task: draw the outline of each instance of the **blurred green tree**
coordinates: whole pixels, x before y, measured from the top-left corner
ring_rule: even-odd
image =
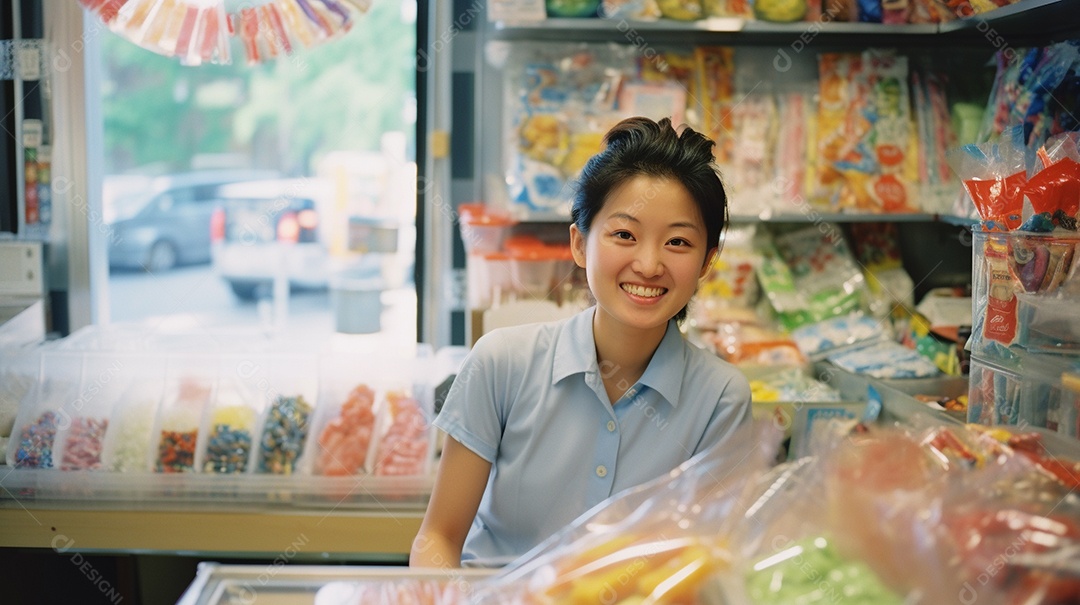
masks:
[[[378,150],[383,132],[404,131],[411,138],[414,126],[404,110],[415,97],[415,22],[403,18],[402,4],[414,0],[375,2],[367,14],[358,16],[351,30],[334,40],[256,65],[248,65],[238,40],[233,40],[231,65],[182,66],[177,59],[159,56],[111,33],[103,39],[104,71],[102,87],[107,172],[116,173],[137,169],[160,172],[188,169],[196,157],[227,156],[245,158],[248,165],[295,174],[308,174],[319,154],[341,150]]]

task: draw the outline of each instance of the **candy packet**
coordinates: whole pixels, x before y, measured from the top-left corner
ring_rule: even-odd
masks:
[[[1009,137],[999,142],[980,144],[968,144],[947,153],[950,165],[962,181],[964,187],[978,211],[986,230],[1010,231],[1019,228],[1023,220],[1023,195],[1028,179],[1023,148]]]

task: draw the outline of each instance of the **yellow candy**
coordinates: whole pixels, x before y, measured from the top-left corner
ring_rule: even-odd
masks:
[[[251,427],[254,423],[255,414],[253,409],[247,406],[241,405],[232,405],[218,408],[213,415],[213,425],[225,425],[238,428]]]

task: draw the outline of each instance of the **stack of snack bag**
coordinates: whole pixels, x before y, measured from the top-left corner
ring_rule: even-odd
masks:
[[[805,21],[812,22],[853,22],[882,23],[894,25],[909,23],[937,23],[972,17],[1019,1],[1014,0],[752,0],[604,0],[599,3],[601,16],[637,20],[654,20],[691,21],[719,17],[732,17],[782,23]],[[549,17],[596,16],[596,2],[568,2],[551,0],[547,4]]]
[[[1080,324],[1075,313],[1080,294],[1080,236],[1077,232],[1077,215],[1080,210],[1080,133],[1072,132],[1053,136],[1037,150],[1037,160],[1029,167],[1026,162],[1025,127],[1019,126],[1006,130],[1002,139],[994,143],[964,146],[950,157],[982,219],[973,235],[973,325],[968,347],[971,352],[971,385],[969,395],[969,420],[986,424],[1028,424],[1078,436],[1075,403],[1062,386],[1062,377],[1080,356]]]
[[[703,280],[690,311],[690,324],[695,336],[704,347],[731,363],[746,366],[805,366],[807,361],[794,342],[757,310],[762,297],[756,273],[760,270],[762,257],[753,244],[758,228],[754,225],[733,225],[727,232],[723,253],[716,259]]]
[[[870,49],[860,54],[844,53],[825,53],[819,56],[820,101],[817,119],[817,189],[812,197],[825,199],[832,210],[855,210],[861,212],[910,212],[917,209],[912,187],[918,179],[917,164],[910,148],[913,140],[907,58],[888,51]]]
[[[944,159],[945,150],[955,146],[946,80],[929,61],[915,61],[889,50],[871,49],[861,53],[826,53],[819,56],[763,55],[755,50],[719,46],[681,46],[635,49],[627,44],[522,44],[488,50],[503,72],[504,92],[502,172],[492,187],[493,204],[507,208],[516,218],[564,216],[574,181],[587,158],[601,149],[603,134],[618,120],[635,114],[689,125],[717,142],[714,152],[727,187],[732,215],[800,214],[813,220],[819,212],[877,213],[939,212],[953,202],[957,185]],[[787,74],[783,80],[762,86],[758,75],[764,63]]]

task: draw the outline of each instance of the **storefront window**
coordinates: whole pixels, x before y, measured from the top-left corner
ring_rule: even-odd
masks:
[[[231,40],[231,63],[185,66],[178,59],[149,52],[120,35],[106,34],[101,42],[101,111],[104,122],[103,214],[108,224],[109,321],[198,328],[260,326],[309,335],[317,333],[380,333],[409,342],[416,341],[416,290],[413,278],[415,243],[415,0],[375,2],[343,36],[251,64],[239,40]]]

